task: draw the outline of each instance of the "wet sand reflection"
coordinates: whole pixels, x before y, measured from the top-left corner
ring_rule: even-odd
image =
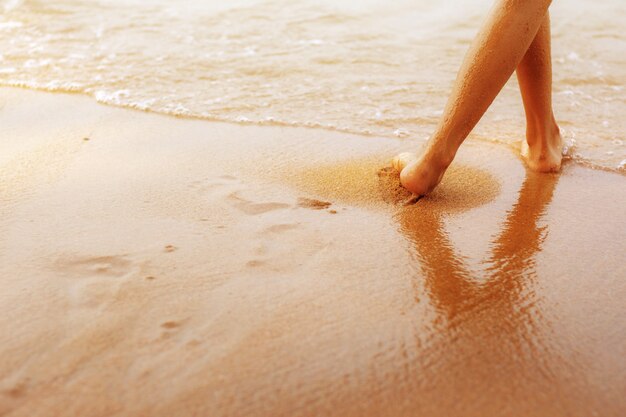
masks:
[[[444,221],[446,216],[455,211],[454,203],[446,203],[446,194],[453,193],[445,190],[435,201],[423,200],[414,206],[401,210],[397,217],[403,234],[415,245],[416,254],[426,278],[426,285],[434,303],[451,318],[457,313],[465,311],[473,305],[490,301],[513,304],[525,288],[529,288],[535,275],[535,255],[540,251],[543,240],[547,234],[547,225],[539,229],[538,225],[549,204],[558,181],[558,175],[544,175],[528,172],[520,191],[517,202],[508,213],[501,232],[492,243],[492,251],[488,258],[481,263],[485,266],[478,277],[465,265],[463,255],[457,252],[445,229]],[[474,172],[474,178],[488,175]],[[473,188],[480,187],[480,184],[469,184]],[[486,178],[483,183],[489,182]]]
[[[588,277],[569,279],[563,276],[573,269],[561,266],[578,263],[567,250],[565,229],[591,236],[595,223],[569,225],[573,219],[562,219],[564,205],[571,208],[571,175],[508,172],[505,163],[498,166],[486,164],[488,171],[455,164],[432,195],[417,202],[400,186],[398,174],[389,168],[378,170],[382,162],[372,160],[354,160],[338,165],[314,167],[297,177],[297,181],[315,195],[333,202],[339,201],[392,212],[392,217],[402,237],[396,249],[403,247],[408,251],[397,256],[403,272],[384,281],[404,295],[413,288],[406,309],[390,311],[380,319],[384,340],[368,346],[349,347],[368,351],[372,359],[364,374],[359,369],[356,385],[336,387],[340,408],[335,415],[413,416],[417,415],[508,416],[557,416],[620,415],[618,397],[607,394],[613,388],[597,383],[598,373],[612,359],[596,355],[602,343],[588,339],[612,330],[592,331],[589,327],[595,318],[583,322],[578,315],[568,314],[580,300],[587,300],[586,311],[595,311],[594,302],[601,300],[602,292],[591,298],[580,292],[590,287]],[[568,289],[562,298],[558,296],[559,288]],[[556,201],[557,187],[564,188]],[[589,218],[582,211],[576,218]],[[359,400],[345,401],[345,395]],[[510,206],[502,205],[510,197]],[[555,233],[550,241],[550,227]]]
[[[535,256],[540,253],[549,226],[539,227],[540,222],[550,203],[559,179],[559,175],[545,175],[528,172],[521,187],[517,201],[508,213],[499,233],[493,241],[486,259],[469,266],[467,258],[458,250],[446,229],[445,217],[468,207],[468,202],[478,205],[498,193],[489,174],[466,168],[452,176],[439,193],[400,210],[397,217],[402,233],[413,243],[422,274],[415,278],[416,292],[424,291],[434,307],[435,316],[417,374],[420,381],[420,408],[456,410],[465,415],[549,415],[573,409],[580,400],[559,395],[565,392],[570,394],[578,391],[571,381],[580,380],[572,355],[564,359],[552,336],[551,324],[535,288],[537,281]],[[477,189],[486,192],[481,196],[475,195]],[[460,199],[463,205],[455,203]]]

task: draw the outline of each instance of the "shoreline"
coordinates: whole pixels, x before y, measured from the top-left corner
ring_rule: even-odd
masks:
[[[25,85],[0,84],[0,90],[23,90],[57,95],[74,96],[91,99],[95,104],[121,109],[177,119],[240,126],[267,128],[292,129],[302,129],[328,132],[335,134],[353,136],[370,139],[374,138],[379,139],[399,141],[404,142],[405,148],[410,145],[413,149],[425,142],[416,143],[408,137],[401,136],[381,135],[365,131],[359,132],[332,126],[299,124],[272,120],[260,121],[238,121],[209,116],[169,113],[150,109],[146,109],[136,106],[100,101],[94,96],[89,93],[81,91],[59,90],[47,89],[43,87],[33,87]],[[575,158],[570,154],[576,150],[575,144],[563,144],[571,149],[563,157],[563,162],[567,164],[575,164],[581,167],[626,176],[626,165],[611,167],[599,164],[581,156]],[[516,154],[519,152],[519,141],[511,143],[495,139],[487,139],[472,132],[465,142],[482,143],[488,146],[499,146]]]
[[[626,323],[622,316],[626,270],[623,240],[626,225],[624,175],[567,164],[560,175],[538,175],[527,172],[518,156],[501,146],[468,140],[436,192],[414,204],[404,205],[408,197],[385,167],[394,154],[411,146],[406,140],[364,137],[319,129],[244,125],[189,119],[98,104],[88,97],[1,87],[0,104],[0,303],[0,414],[13,417],[37,415],[98,416],[248,415],[253,416],[395,416],[461,414],[468,416],[618,415],[624,410]]]

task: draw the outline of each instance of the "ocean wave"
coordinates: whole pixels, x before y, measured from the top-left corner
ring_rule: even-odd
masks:
[[[208,4],[185,0],[175,4],[161,0],[140,1],[104,0],[93,2],[66,0],[59,2],[1,2],[6,11],[0,18],[0,51],[0,85],[91,95],[100,103],[177,116],[229,122],[319,128],[370,136],[396,137],[407,141],[422,141],[433,131],[442,113],[450,87],[469,40],[480,22],[473,17],[482,15],[489,7],[490,0],[472,1],[450,15],[449,4],[433,4],[424,0],[400,1],[389,6],[310,0],[288,3],[270,0],[239,0],[235,2]],[[554,104],[557,120],[576,144],[569,158],[581,163],[623,172],[626,157],[623,76],[625,35],[616,32],[619,43],[606,37],[610,28],[618,28],[626,13],[620,0],[606,0],[606,14],[594,25],[591,17],[580,31],[565,30],[562,25],[554,25]],[[471,137],[495,143],[516,144],[524,134],[523,112],[516,82],[511,80]],[[588,6],[580,0],[573,0],[573,4],[553,5],[553,22],[566,21]],[[434,30],[445,16],[454,16]]]

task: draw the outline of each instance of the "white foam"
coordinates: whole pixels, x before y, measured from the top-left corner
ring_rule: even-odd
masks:
[[[64,82],[56,79],[46,83],[39,82],[33,79],[27,80],[23,80],[10,79],[2,82],[2,84],[7,86],[29,88],[50,91],[75,92],[80,92],[84,91],[84,87],[82,84],[74,82]]]
[[[109,92],[104,90],[100,90],[95,92],[95,97],[97,101],[105,103],[114,104],[121,104],[122,98],[126,98],[130,96],[130,91],[126,89],[122,90],[118,90],[113,92]]]
[[[9,30],[22,27],[23,25],[23,23],[18,21],[10,21],[6,22],[0,22],[0,30]]]
[[[38,59],[40,60],[34,59],[29,59],[23,64],[24,68],[34,68],[45,67],[49,65],[52,61],[51,59]]]
[[[9,11],[13,10],[21,5],[22,1],[23,0],[9,0],[5,3],[4,8],[5,12],[9,12]]]
[[[323,40],[319,39],[310,39],[306,40],[299,40],[297,43],[301,45],[305,45],[318,46],[324,45],[326,43]]]
[[[567,59],[571,61],[580,61],[581,59],[578,53],[577,53],[573,51],[567,55]]]
[[[576,147],[576,140],[572,138],[565,140],[564,143],[562,150],[562,155],[565,156],[572,156]]]
[[[399,128],[392,133],[397,137],[400,138],[405,138],[409,136],[410,134],[410,133],[407,129]]]
[[[130,104],[131,107],[141,110],[147,110],[151,109],[151,108],[156,101],[156,99],[148,99],[146,100],[145,100],[133,103]]]

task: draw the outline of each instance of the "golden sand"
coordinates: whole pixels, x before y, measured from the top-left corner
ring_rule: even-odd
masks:
[[[400,140],[367,138],[317,130],[241,126],[179,119],[102,106],[80,97],[2,88],[0,108],[0,415],[9,416],[426,416],[618,416],[624,413],[626,330],[624,314],[626,263],[623,241],[626,225],[624,176],[566,164],[561,175],[528,174],[514,152],[502,147],[467,142],[436,194],[414,202],[386,167],[391,156],[412,146]]]

